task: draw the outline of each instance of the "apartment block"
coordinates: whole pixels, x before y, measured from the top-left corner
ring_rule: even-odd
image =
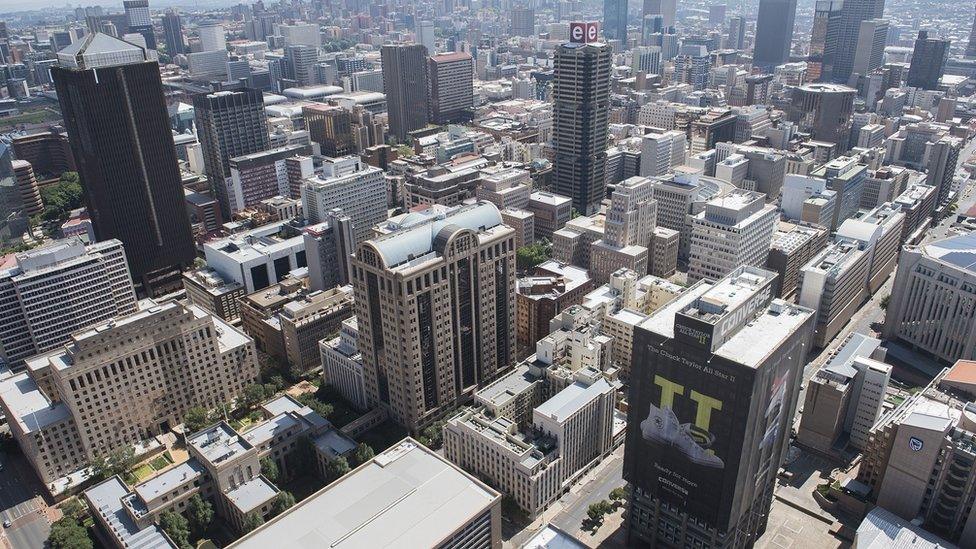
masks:
[[[741,265],[765,266],[778,216],[775,206],[765,204],[765,197],[762,193],[737,189],[722,197],[711,200],[705,205],[705,210],[691,219],[692,225],[688,277],[691,282],[706,278],[718,280]]]
[[[341,456],[349,456],[356,447],[356,443],[335,430],[329,422],[310,409],[288,396],[281,396],[262,405],[263,421],[243,432],[238,432],[223,421],[187,437],[189,459],[129,489],[117,476],[84,491],[82,496],[109,538],[121,547],[141,546],[143,538],[157,541],[159,516],[168,511],[185,513],[189,499],[195,495],[212,502],[217,513],[238,532],[247,533],[246,518],[252,514],[270,520],[279,489],[261,473],[261,461],[266,458],[275,462],[282,478],[291,478],[296,473],[288,468],[300,438],[310,439],[319,475],[325,475],[321,464]]]
[[[442,124],[462,122],[470,119],[472,115],[473,97],[474,62],[470,53],[454,52],[430,56],[427,61],[428,74],[430,120],[435,124]]]
[[[897,339],[942,361],[951,362],[961,359],[970,360],[976,358],[976,301],[971,290],[976,287],[976,272],[967,257],[976,249],[976,233],[952,237],[922,245],[904,247],[901,252],[883,332],[885,339]]]
[[[481,171],[479,178],[477,193],[477,198],[494,204],[501,210],[510,209],[526,210],[529,204],[532,193],[532,185],[531,174],[526,170],[517,167],[507,166],[494,166]]]
[[[655,227],[652,234],[648,260],[648,274],[663,278],[668,278],[676,273],[677,267],[680,238],[680,232],[663,227]]]
[[[730,192],[734,187],[715,178],[705,177],[695,173],[680,171],[664,178],[655,178],[654,198],[657,202],[657,226],[679,231],[679,259],[686,260],[689,252],[691,236],[691,218],[704,210],[706,202]]]
[[[840,346],[808,382],[801,420],[797,435],[797,443],[810,450],[832,457],[840,457],[847,446],[861,451],[867,445],[871,429],[881,416],[892,367],[875,358],[883,358],[884,351],[879,348],[881,341],[855,332]]]
[[[900,206],[889,203],[885,203],[853,219],[846,220],[835,232],[835,240],[844,239],[860,242],[863,247],[869,250],[871,255],[869,272],[868,291],[873,294],[880,288],[895,269],[901,247],[905,214],[901,212]]]
[[[550,322],[557,313],[572,305],[581,303],[584,295],[592,289],[593,283],[586,270],[554,261],[548,261],[537,266],[533,275],[519,278],[516,283],[516,339],[519,357],[527,356],[534,349],[536,342],[550,333]]]
[[[29,358],[26,372],[0,381],[0,406],[10,421],[15,439],[42,481],[48,484],[76,470],[97,457],[166,432],[182,422],[187,409],[196,406],[212,408],[234,399],[259,375],[251,338],[196,306],[168,302],[79,331],[62,348]]]
[[[526,209],[534,214],[535,236],[537,240],[545,239],[552,241],[554,232],[562,228],[572,217],[572,198],[542,191],[536,191],[531,194]]]
[[[604,378],[593,381],[583,379],[574,382],[533,408],[531,426],[523,429],[518,420],[504,415],[494,415],[494,411],[513,408],[502,403],[489,413],[487,407],[472,407],[451,418],[444,428],[444,456],[470,473],[486,480],[504,494],[511,496],[519,506],[532,517],[536,516],[568,489],[587,465],[603,456],[612,449],[615,390]],[[523,365],[487,388],[485,397],[479,394],[475,400],[532,402],[538,393],[539,384],[531,366]]]
[[[290,279],[248,295],[240,299],[240,305],[243,328],[254,340],[257,347],[272,356],[284,361],[298,373],[304,373],[321,365],[318,341],[339,332],[342,321],[353,315],[353,298],[351,286],[345,286],[321,290],[309,290],[304,279]]]
[[[14,369],[22,369],[25,359],[38,353],[49,351],[65,343],[73,332],[91,325],[136,311],[137,301],[122,242],[112,239],[89,245],[79,238],[62,239],[29,251],[0,257],[0,362]]]
[[[287,158],[306,157],[311,154],[311,146],[295,144],[230,158],[228,162],[230,176],[227,185],[228,190],[227,199],[231,215],[245,209],[258,207],[263,201],[277,196],[292,197],[291,189],[299,187],[302,179],[312,175],[311,162],[297,164],[306,168],[300,171],[288,170]]]
[[[973,468],[976,452],[976,410],[967,397],[961,398],[943,383],[951,377],[972,379],[976,373],[971,362],[962,361],[938,374],[925,388],[906,399],[892,411],[886,414],[872,427],[857,478],[870,489],[869,499],[899,518],[910,521],[960,547],[968,547],[976,543],[976,519],[965,499],[976,486],[976,473]]]
[[[183,273],[183,284],[188,302],[196,305],[228,322],[235,322],[240,316],[238,299],[246,295],[244,285],[235,281],[227,282],[217,272],[210,268],[206,267]]]
[[[334,209],[326,213],[324,222],[303,227],[303,238],[308,267],[309,285],[312,290],[325,290],[351,283],[350,256],[355,249],[355,231],[353,221],[340,209]]]
[[[335,209],[339,209],[352,220],[357,244],[369,237],[374,226],[384,221],[387,217],[387,187],[383,170],[363,163],[357,155],[326,161],[323,172],[305,180],[301,189],[301,194],[305,216],[311,224],[327,221],[327,213]]]
[[[823,227],[814,224],[796,223],[780,221],[773,235],[770,251],[766,264],[766,268],[777,273],[778,277],[774,283],[774,292],[777,296],[791,302],[799,286],[800,270],[804,266],[827,245],[827,230]]]
[[[814,345],[821,348],[826,347],[847,323],[869,294],[868,287],[871,262],[871,250],[854,241],[838,238],[801,269],[798,303],[816,310],[816,330],[814,340]]]
[[[282,281],[293,270],[308,267],[302,231],[303,227],[299,221],[290,220],[272,223],[233,234],[228,237],[207,242],[203,246],[204,256],[208,266],[216,272],[226,281],[241,283],[248,294]]]
[[[329,339],[322,339],[319,343],[323,372],[323,381],[333,387],[351,404],[361,410],[366,410],[371,406],[366,392],[365,377],[362,356],[358,348],[359,331],[357,317],[352,317],[343,321],[337,338]]]
[[[416,432],[437,419],[440,414],[469,398],[478,384],[510,368],[515,358],[515,269],[514,231],[504,225],[495,205],[481,202],[446,210],[434,209],[413,213],[386,224],[387,233],[361,243],[352,261],[356,308],[360,331],[359,348],[363,356],[369,399],[389,409],[392,419]]]

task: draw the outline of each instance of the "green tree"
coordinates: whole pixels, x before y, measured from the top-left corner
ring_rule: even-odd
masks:
[[[265,387],[260,384],[251,384],[246,387],[239,399],[238,406],[244,410],[250,410],[258,405],[265,400],[266,394]]]
[[[77,498],[73,498],[64,502],[60,507],[64,517],[68,517],[77,521],[87,515],[88,507]]]
[[[521,271],[528,271],[547,260],[551,257],[551,247],[545,240],[537,243],[519,248],[516,252],[516,260],[517,268]]]
[[[133,446],[125,446],[116,449],[105,455],[97,457],[92,463],[92,477],[97,480],[107,478],[116,475],[120,475],[126,472],[131,468],[135,461],[135,451]]]
[[[41,215],[41,219],[45,221],[64,221],[72,210],[82,206],[84,192],[77,172],[65,172],[61,177],[58,183],[42,188],[40,193],[43,204],[45,208]]]
[[[84,527],[74,518],[65,517],[52,524],[48,539],[48,544],[51,549],[93,549],[93,543]]]
[[[264,524],[265,521],[261,515],[257,513],[251,513],[246,515],[243,526],[244,530],[244,534],[252,531]]]
[[[272,516],[277,516],[279,515],[291,507],[296,503],[294,496],[289,491],[280,491],[272,505]]]
[[[373,458],[375,454],[373,450],[369,445],[364,443],[359,443],[354,453],[354,460],[357,465],[359,465],[368,461]]]
[[[626,496],[626,489],[622,487],[616,487],[610,491],[609,496],[610,500],[616,504],[618,504],[624,500]]]
[[[214,512],[212,504],[208,501],[203,499],[199,494],[196,494],[187,501],[187,517],[191,533],[194,539],[199,539],[203,537],[210,527],[214,517]]]
[[[348,462],[345,457],[340,456],[328,462],[327,467],[328,482],[332,482],[342,477],[350,471],[350,467]]]
[[[273,483],[277,483],[280,477],[280,471],[275,461],[270,456],[260,459],[261,471],[264,476]]]
[[[886,310],[888,307],[890,303],[891,298],[891,294],[886,294],[880,301],[879,305],[882,310]]]
[[[184,421],[184,426],[187,434],[195,433],[208,425],[209,421],[209,413],[205,408],[198,406],[188,409]]]
[[[189,539],[190,535],[188,520],[181,515],[172,511],[165,511],[160,516],[159,522],[160,528],[162,528],[174,543],[181,549],[193,549]]]
[[[314,393],[305,393],[298,398],[299,402],[307,406],[323,418],[328,418],[333,414],[334,410],[333,406],[318,399]]]
[[[602,501],[590,505],[587,509],[587,515],[590,520],[597,523],[602,522],[604,515],[605,515],[613,510],[613,506],[606,500],[600,500]]]
[[[441,448],[443,441],[443,422],[439,422],[426,428],[418,435],[418,441],[433,450],[437,450]]]

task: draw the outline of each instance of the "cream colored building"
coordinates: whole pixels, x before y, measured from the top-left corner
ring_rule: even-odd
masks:
[[[361,243],[353,260],[355,303],[360,333],[359,350],[362,354],[369,400],[387,408],[394,420],[416,432],[438,419],[440,415],[470,397],[481,383],[510,368],[515,359],[515,232],[503,224],[498,209],[491,203],[481,202],[470,205],[412,213],[387,223],[387,233]]]
[[[259,375],[251,339],[228,324],[197,307],[169,301],[73,334],[69,342],[59,349],[27,360],[28,372],[0,381],[0,408],[10,420],[12,434],[45,484],[72,472],[97,457],[166,432],[182,422],[188,409],[197,405],[209,409],[233,400]]]

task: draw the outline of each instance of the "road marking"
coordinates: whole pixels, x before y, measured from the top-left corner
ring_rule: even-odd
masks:
[[[792,539],[782,534],[777,533],[771,541],[772,544],[787,549],[792,547],[794,543]]]

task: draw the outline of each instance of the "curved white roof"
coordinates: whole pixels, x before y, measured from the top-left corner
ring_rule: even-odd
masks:
[[[497,206],[488,202],[480,202],[473,205],[460,208],[446,214],[432,217],[429,222],[411,226],[390,234],[368,241],[380,254],[387,267],[393,267],[434,251],[434,240],[441,230],[449,225],[462,229],[477,231],[494,227],[503,223]]]

